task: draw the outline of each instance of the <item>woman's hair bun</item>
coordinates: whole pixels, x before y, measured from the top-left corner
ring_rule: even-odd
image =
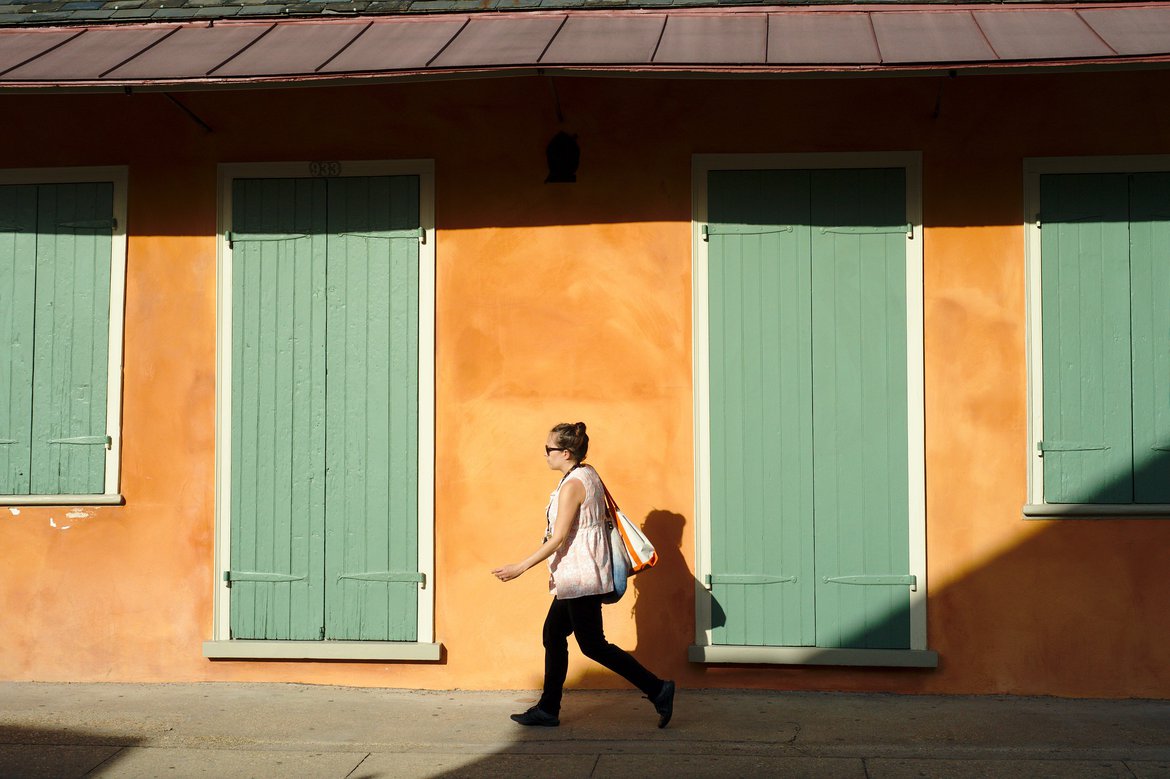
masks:
[[[566,448],[577,462],[583,461],[588,451],[589,440],[584,421],[574,423],[562,423],[555,426],[551,432],[555,437],[558,447]]]

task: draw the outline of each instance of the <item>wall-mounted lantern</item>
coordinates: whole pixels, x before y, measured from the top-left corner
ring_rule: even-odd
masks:
[[[548,166],[548,175],[544,183],[575,183],[577,171],[580,159],[580,152],[576,136],[560,131],[552,139],[547,146],[546,151]]]

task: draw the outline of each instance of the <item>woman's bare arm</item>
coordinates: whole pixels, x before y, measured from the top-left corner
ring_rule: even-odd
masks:
[[[526,571],[549,557],[564,543],[582,505],[585,497],[585,487],[579,480],[573,479],[564,484],[560,490],[558,498],[557,516],[552,534],[540,548],[522,562],[493,569],[492,574],[502,581],[506,582],[518,577]]]

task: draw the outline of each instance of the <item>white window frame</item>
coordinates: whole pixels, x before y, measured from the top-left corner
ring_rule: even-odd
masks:
[[[433,160],[306,162],[221,164],[218,169],[219,211],[217,233],[217,264],[216,519],[214,613],[212,639],[203,643],[204,657],[244,659],[329,659],[439,661],[442,651],[434,636],[435,586],[434,569],[435,245]],[[342,641],[230,640],[230,590],[222,575],[230,562],[231,452],[231,374],[232,248],[226,237],[232,229],[232,186],[238,178],[296,178],[321,176],[340,177],[411,175],[419,177],[419,219],[425,235],[419,247],[418,372],[418,566],[425,579],[419,584],[416,642]]]
[[[24,185],[86,183],[113,183],[113,216],[115,223],[111,240],[107,382],[106,433],[112,440],[105,453],[104,489],[102,493],[74,495],[0,495],[0,506],[121,505],[124,501],[120,491],[122,380],[127,232],[127,168],[123,166],[85,167],[0,170],[0,185]]]
[[[696,469],[696,636],[688,655],[692,662],[922,667],[937,666],[937,653],[927,649],[926,603],[927,585],[926,551],[923,332],[923,237],[921,199],[921,152],[890,152],[886,153],[733,154],[695,155],[693,159],[692,248]],[[889,650],[807,647],[716,646],[712,641],[710,593],[705,583],[711,571],[711,498],[708,275],[709,269],[708,244],[703,240],[702,228],[708,221],[708,173],[715,170],[802,169],[817,170],[903,167],[906,172],[906,215],[911,228],[906,237],[907,365],[909,541],[909,571],[917,580],[910,593],[910,649]]]
[[[1028,501],[1021,510],[1025,518],[1073,518],[1096,519],[1135,517],[1170,517],[1170,504],[1049,504],[1044,499],[1044,467],[1038,446],[1043,437],[1043,365],[1041,221],[1040,178],[1044,175],[1100,173],[1123,173],[1170,172],[1170,155],[1144,155],[1138,156],[1064,157],[1026,158],[1023,163],[1026,284],[1028,411],[1027,443],[1028,481]]]

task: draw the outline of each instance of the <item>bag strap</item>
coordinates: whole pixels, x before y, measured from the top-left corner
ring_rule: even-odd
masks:
[[[620,511],[618,505],[602,479],[598,476],[600,482],[601,482],[606,499],[607,505],[611,512],[615,520],[616,520],[618,512]]]

